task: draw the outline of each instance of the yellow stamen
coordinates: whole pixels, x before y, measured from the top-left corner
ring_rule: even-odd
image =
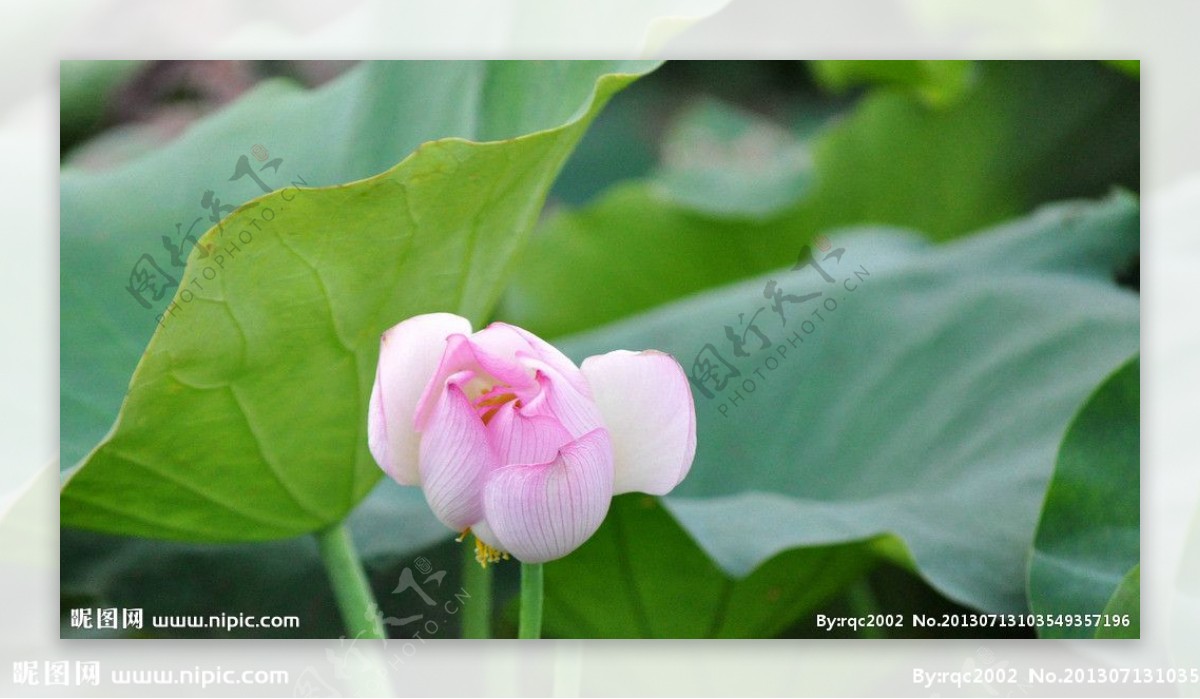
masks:
[[[516,394],[509,392],[501,392],[497,391],[489,395],[485,394],[481,399],[476,402],[476,407],[498,407],[516,398]]]
[[[505,393],[500,386],[496,386],[490,391],[482,396],[475,404],[476,410],[485,410],[481,415],[482,422],[486,425],[489,424],[491,420],[498,412],[502,406],[516,399],[516,395],[512,393]],[[516,407],[520,407],[519,400]]]
[[[510,554],[487,544],[482,541],[476,535],[475,540],[475,559],[480,563],[481,567],[486,568],[489,563],[497,563],[502,560],[510,560]],[[462,542],[468,534],[472,533],[469,527],[462,531],[455,541]]]
[[[508,553],[491,546],[476,537],[475,542],[475,556],[476,560],[483,568],[487,567],[489,563],[497,563],[503,560],[507,560],[511,557]]]

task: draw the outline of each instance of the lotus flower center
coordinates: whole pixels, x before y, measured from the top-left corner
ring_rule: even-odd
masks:
[[[521,408],[521,403],[514,393],[507,391],[510,387],[504,384],[496,384],[478,397],[473,404],[483,423],[487,425],[503,405],[516,400],[515,408]]]

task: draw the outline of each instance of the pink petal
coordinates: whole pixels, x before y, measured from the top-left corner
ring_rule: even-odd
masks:
[[[501,465],[546,463],[556,457],[560,448],[572,441],[572,436],[558,420],[547,415],[526,415],[515,407],[515,403],[510,402],[500,408],[487,426],[494,450]]]
[[[504,337],[486,330],[471,336],[454,335],[447,339],[447,350],[433,373],[433,378],[419,400],[414,422],[417,431],[423,431],[436,404],[437,398],[437,387],[442,385],[450,375],[463,371],[472,371],[477,379],[470,385],[463,388],[472,400],[496,382],[512,387],[514,391],[523,394],[532,394],[536,389],[533,371],[519,364],[513,351],[528,350],[528,345],[516,336]],[[476,340],[480,337],[484,339],[482,344]]]
[[[539,360],[553,368],[559,375],[567,380],[578,392],[586,394],[588,390],[586,379],[582,375],[575,363],[555,347],[530,332],[518,327],[499,322],[490,324],[488,329],[497,328],[504,328],[522,338],[533,352],[525,354]]]
[[[523,332],[514,326],[502,323],[492,323],[472,335],[471,339],[474,344],[483,351],[498,357],[504,357],[514,361],[518,353],[528,353],[533,351],[533,347],[527,340]]]
[[[446,338],[452,334],[470,332],[470,323],[464,318],[446,312],[414,316],[383,332],[375,380],[369,404],[368,437],[370,452],[382,469],[398,482],[405,485],[419,485],[418,460],[419,436],[413,427],[413,418],[420,398],[441,360],[446,348]]]
[[[602,429],[597,429],[563,447],[555,458],[545,463],[506,466],[495,471],[487,479],[483,496],[486,524],[499,547],[523,562],[538,563],[560,558],[582,545],[598,528],[606,515],[612,496],[612,452],[608,434]]]
[[[482,517],[481,491],[485,475],[499,465],[483,423],[460,386],[472,378],[471,372],[465,370],[450,377],[421,437],[419,464],[423,490],[430,507],[439,520],[456,531],[463,531]]]
[[[530,359],[525,363],[535,370],[539,391],[533,398],[526,401],[522,410],[526,415],[546,415],[552,417],[565,427],[574,439],[605,425],[602,416],[586,385],[581,390],[552,366],[540,360]]]
[[[614,494],[636,491],[659,495],[669,493],[687,474],[694,458],[696,443],[695,407],[688,380],[678,362],[672,356],[656,351],[632,352],[621,350],[587,358],[581,366],[611,437],[614,451]]]

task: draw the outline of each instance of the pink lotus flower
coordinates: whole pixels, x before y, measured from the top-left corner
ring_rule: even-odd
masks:
[[[687,475],[695,453],[695,412],[690,387],[680,365],[669,355],[655,351],[616,351],[587,358],[580,367],[543,340],[515,326],[496,322],[472,335],[469,321],[454,314],[438,313],[412,317],[384,332],[370,405],[368,431],[370,452],[386,473],[402,485],[421,486],[434,514],[452,530],[476,535],[477,558],[486,565],[510,554],[523,562],[538,563],[563,557],[584,543],[602,523],[613,495],[633,491],[665,495]]]

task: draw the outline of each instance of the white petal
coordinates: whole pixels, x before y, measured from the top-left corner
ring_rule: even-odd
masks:
[[[656,351],[632,352],[622,350],[587,358],[580,367],[591,387],[591,391],[612,440],[614,455],[614,494],[636,491],[659,495],[669,493],[687,474],[694,458],[696,443],[695,409],[689,382],[677,361],[669,355]]]
[[[455,333],[470,333],[470,323],[464,318],[446,312],[413,316],[383,333],[375,381],[370,400],[368,424],[368,440],[371,453],[382,469],[398,482],[405,485],[419,485],[418,448],[420,438],[413,425],[417,403],[440,362],[446,346],[446,338]]]

